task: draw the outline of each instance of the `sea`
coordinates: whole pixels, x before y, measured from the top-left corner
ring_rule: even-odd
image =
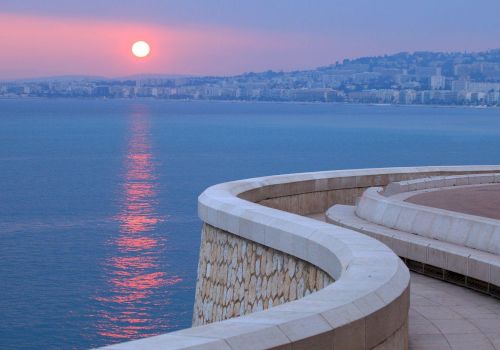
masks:
[[[197,216],[197,197],[206,188],[216,183],[265,175],[338,169],[401,166],[475,164],[500,164],[500,109],[479,108],[326,104],[214,102],[146,100],[8,99],[0,102],[0,349],[86,349],[187,328],[191,323],[200,239],[201,223]]]

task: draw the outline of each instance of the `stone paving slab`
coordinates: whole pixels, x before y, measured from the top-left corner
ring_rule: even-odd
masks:
[[[500,302],[494,298],[457,286],[411,272],[411,290],[409,321],[409,335],[410,349],[419,350],[481,350],[485,349],[492,350],[500,349]]]

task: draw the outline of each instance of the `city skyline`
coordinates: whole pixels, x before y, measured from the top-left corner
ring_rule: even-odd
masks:
[[[333,63],[344,58],[389,54],[404,51],[478,51],[500,47],[500,41],[492,34],[500,28],[500,20],[494,15],[500,11],[500,4],[487,0],[481,0],[473,4],[454,3],[448,0],[437,3],[426,1],[402,4],[393,0],[384,1],[384,6],[363,0],[346,3],[339,1],[318,1],[312,6],[296,1],[275,1],[268,4],[262,1],[232,3],[224,0],[209,4],[192,1],[177,2],[152,0],[140,2],[128,1],[99,3],[94,1],[76,4],[57,0],[46,2],[5,0],[0,6],[0,42],[4,53],[0,59],[0,79],[11,79],[66,75],[97,75],[111,78],[139,74],[232,75],[251,71],[308,69]],[[130,55],[130,45],[137,40],[147,40],[152,46],[151,56],[139,62]]]
[[[401,53],[393,55],[362,57],[308,70],[285,72],[268,71],[257,73],[252,72],[233,76],[166,76],[142,75],[111,79],[99,77],[87,77],[69,76],[62,78],[51,78],[0,82],[0,98],[52,97],[87,98],[152,98],[180,100],[274,101],[317,102],[376,103],[389,104],[436,104],[486,106],[500,106],[500,49],[487,51],[470,53],[456,52],[450,53],[432,52]],[[142,48],[149,52],[149,46],[139,43]],[[139,50],[135,54],[143,58],[143,52]]]

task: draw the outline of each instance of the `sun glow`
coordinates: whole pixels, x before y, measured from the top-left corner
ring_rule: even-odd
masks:
[[[144,41],[138,41],[133,44],[131,49],[134,56],[138,57],[139,58],[143,58],[149,55],[150,51],[150,47],[148,43]]]

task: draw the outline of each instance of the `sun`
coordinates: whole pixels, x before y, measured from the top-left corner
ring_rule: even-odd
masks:
[[[133,44],[131,48],[133,55],[139,58],[143,58],[149,55],[150,53],[150,46],[147,42],[143,41],[138,41]]]

